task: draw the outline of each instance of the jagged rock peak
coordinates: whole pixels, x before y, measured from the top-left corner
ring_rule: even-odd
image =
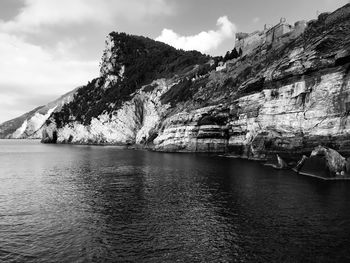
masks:
[[[107,89],[112,87],[124,80],[130,82],[129,80],[133,80],[133,83],[142,84],[149,83],[158,78],[168,77],[181,71],[186,67],[205,63],[211,58],[196,51],[188,51],[178,50],[164,43],[156,41],[146,37],[131,35],[125,33],[111,32],[106,38],[104,50],[100,66],[100,77],[105,79],[103,87]]]
[[[101,61],[100,72],[101,76],[118,73],[120,72],[116,72],[113,70],[120,67],[123,65],[120,65],[122,61],[120,61],[121,55],[120,57],[119,51],[119,47],[116,47],[114,40],[112,35],[111,34],[106,37],[105,44],[105,49],[103,53]]]

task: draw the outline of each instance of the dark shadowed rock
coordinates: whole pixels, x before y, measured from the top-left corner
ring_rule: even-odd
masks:
[[[346,158],[345,158],[336,151],[327,147],[321,146],[317,146],[312,152],[310,156],[310,157],[315,156],[319,156],[324,157],[328,168],[331,174],[331,175],[336,176],[344,175],[347,170],[346,167],[347,163]]]

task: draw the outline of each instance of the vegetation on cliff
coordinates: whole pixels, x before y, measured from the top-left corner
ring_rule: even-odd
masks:
[[[102,88],[105,83],[108,76],[104,75],[91,81],[85,86],[78,90],[73,101],[65,105],[61,111],[54,114],[53,117],[58,127],[62,127],[63,125],[72,121],[78,121],[85,125],[89,124],[92,118],[97,117],[104,112],[109,113],[119,108],[124,101],[128,100],[133,93],[144,85],[150,84],[153,80],[163,78],[170,78],[179,75],[183,75],[193,70],[194,66],[201,65],[196,72],[210,69],[205,64],[211,58],[196,51],[188,51],[178,50],[166,44],[152,40],[148,38],[120,33],[112,32],[110,36],[115,45],[111,51],[117,53],[115,64],[112,74],[117,74],[121,67],[124,67],[123,78],[119,79],[115,82],[107,89]]]

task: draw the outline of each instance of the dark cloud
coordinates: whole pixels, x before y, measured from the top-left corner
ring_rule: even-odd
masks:
[[[0,20],[7,21],[13,19],[20,11],[20,10],[24,5],[24,0],[1,0],[0,7]]]

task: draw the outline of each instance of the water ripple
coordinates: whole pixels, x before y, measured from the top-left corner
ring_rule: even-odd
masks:
[[[251,162],[203,155],[173,154],[123,150],[113,147],[45,145],[29,141],[0,141],[0,262],[332,262],[345,262],[350,260],[349,240],[350,228],[350,213],[348,209],[350,198],[350,185],[345,182],[326,183],[292,174],[287,171],[278,172]]]

